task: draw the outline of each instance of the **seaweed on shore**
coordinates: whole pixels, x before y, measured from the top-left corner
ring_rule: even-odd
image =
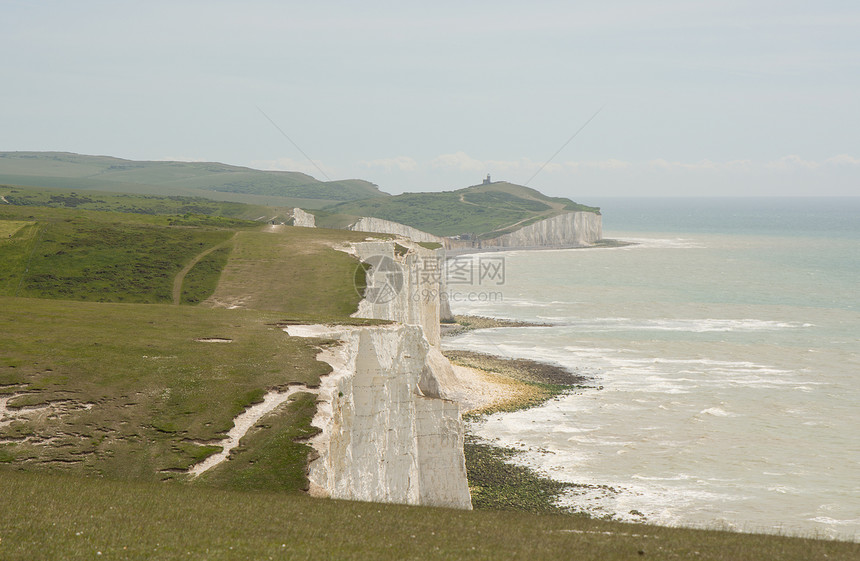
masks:
[[[549,327],[553,324],[543,323],[536,323],[517,320],[509,320],[479,316],[464,316],[458,315],[454,317],[455,323],[443,323],[441,332],[442,336],[453,336],[477,329],[485,329],[505,327]]]
[[[464,366],[497,373],[528,383],[556,385],[561,386],[581,386],[587,379],[582,375],[571,371],[563,367],[526,359],[507,358],[478,352],[457,350],[447,350],[443,353],[451,361]]]
[[[511,463],[511,459],[522,451],[514,448],[501,447],[482,440],[470,433],[467,426],[464,448],[468,478],[474,509],[515,510],[537,513],[576,514],[591,516],[586,512],[577,512],[569,507],[559,506],[559,501],[564,494],[574,489],[595,491],[591,486],[557,481],[539,474],[529,468]],[[494,373],[520,383],[524,389],[515,399],[464,415],[465,419],[474,421],[495,412],[509,412],[536,407],[556,397],[583,387],[587,379],[581,374],[559,366],[525,359],[512,359],[469,351],[445,351],[444,355],[455,364]],[[615,492],[608,488],[599,492]]]
[[[537,407],[556,397],[569,393],[576,389],[586,387],[587,378],[577,372],[572,372],[563,367],[525,359],[511,359],[477,352],[451,350],[443,353],[454,364],[495,374],[510,380],[519,387],[515,397],[466,413],[463,418],[472,419],[485,415],[500,412],[512,412]]]
[[[467,473],[474,509],[513,510],[537,513],[571,513],[568,508],[558,506],[557,502],[563,493],[576,485],[557,481],[540,476],[528,468],[506,462],[519,451],[514,449],[500,447],[482,442],[472,435],[467,434],[464,447],[465,452]]]

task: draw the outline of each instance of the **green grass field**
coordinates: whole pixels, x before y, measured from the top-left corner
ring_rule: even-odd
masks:
[[[345,321],[357,308],[360,297],[353,282],[359,264],[354,258],[341,251],[334,250],[331,245],[341,245],[348,241],[363,241],[365,233],[284,226],[276,226],[257,231],[241,231],[236,238],[235,245],[214,293],[203,305],[228,307],[234,306],[264,310],[284,311],[296,319],[305,318],[309,321]]]
[[[0,350],[0,396],[13,396],[6,406],[19,416],[0,429],[0,448],[6,467],[105,476],[118,479],[151,480],[180,477],[177,473],[217,450],[210,445],[232,426],[233,418],[269,391],[297,383],[315,386],[330,367],[315,360],[317,342],[288,337],[274,325],[285,318],[282,314],[245,310],[227,310],[180,306],[77,302],[0,297]],[[288,439],[282,453],[293,458],[287,469],[279,471],[290,489],[301,488],[308,449]],[[304,403],[294,428],[307,437],[311,412]],[[229,343],[199,342],[208,338],[228,339]],[[229,473],[218,478],[229,485]],[[295,416],[288,408],[278,415]]]
[[[529,514],[520,512],[466,511],[315,499],[291,492],[243,492],[167,483],[117,482],[108,480],[0,471],[0,514],[0,558],[7,560],[104,559],[141,560],[207,559],[212,560],[266,559],[419,560],[497,560],[501,559],[609,561],[637,559],[725,561],[797,560],[854,561],[860,554],[860,544],[713,531],[698,531],[597,521],[575,516]]]
[[[228,240],[237,226],[259,228],[255,223],[230,221],[225,225],[196,225],[194,218],[160,216],[18,206],[2,206],[0,210],[0,225],[10,220],[19,227],[11,237],[0,238],[0,295],[99,301],[159,303],[171,301],[173,280],[186,263],[205,249]],[[21,218],[26,218],[28,224],[20,228]]]

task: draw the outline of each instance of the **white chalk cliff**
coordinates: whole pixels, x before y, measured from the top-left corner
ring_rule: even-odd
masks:
[[[373,217],[362,217],[354,223],[347,227],[348,230],[399,235],[420,242],[435,242],[444,244],[446,238],[434,235],[400,223]]]
[[[487,239],[465,240],[437,236],[400,223],[371,217],[363,217],[347,228],[351,230],[399,235],[416,241],[441,243],[444,248],[461,251],[470,250],[509,248],[578,247],[590,245],[602,239],[602,216],[592,212],[566,212],[522,227],[510,233]]]
[[[315,216],[297,207],[292,210],[292,218],[294,226],[315,228]]]
[[[579,246],[589,245],[602,239],[602,219],[600,215],[592,212],[571,212],[558,215],[523,227],[508,234],[480,241],[480,247],[485,248],[493,247],[506,248],[525,248]]]
[[[392,325],[365,327],[290,326],[285,330],[292,336],[325,336],[338,339],[341,345],[324,350],[317,358],[329,363],[334,371],[322,380],[314,424],[322,431],[310,441],[319,456],[309,463],[310,492],[315,495],[343,499],[440,506],[467,509],[471,507],[463,450],[464,429],[458,403],[447,398],[445,388],[455,374],[439,348],[439,311],[440,277],[431,272],[438,260],[434,252],[408,242],[409,250],[405,255],[396,254],[394,242],[353,243],[351,251],[361,259],[384,271],[369,270],[369,289],[379,288],[381,282],[391,282],[392,291],[367,291],[374,296],[362,301],[356,316],[392,320]]]

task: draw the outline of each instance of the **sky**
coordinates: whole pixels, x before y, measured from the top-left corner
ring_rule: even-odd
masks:
[[[71,151],[142,160],[199,160],[308,173],[320,179],[362,178],[389,192],[452,190],[481,182],[485,174],[593,205],[616,196],[860,196],[860,3],[853,1],[679,1],[447,2],[91,1],[61,2],[0,0],[0,50],[4,53],[0,86],[0,150]]]

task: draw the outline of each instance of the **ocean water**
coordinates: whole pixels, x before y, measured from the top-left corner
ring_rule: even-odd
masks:
[[[454,286],[453,312],[551,323],[550,327],[506,328],[476,331],[445,340],[444,346],[556,363],[590,376],[592,386],[530,410],[491,416],[470,427],[477,436],[525,451],[516,460],[556,479],[587,485],[565,496],[565,502],[599,515],[661,524],[826,536],[855,541],[860,535],[860,251],[860,198],[836,199],[611,199],[603,203],[605,237],[637,242],[635,246],[607,249],[520,251],[486,254],[504,258],[504,277],[478,286]]]

